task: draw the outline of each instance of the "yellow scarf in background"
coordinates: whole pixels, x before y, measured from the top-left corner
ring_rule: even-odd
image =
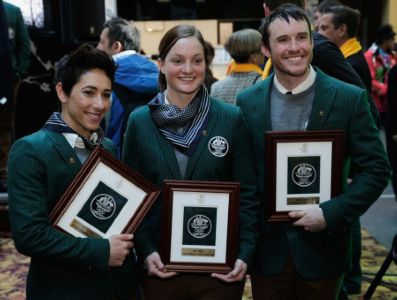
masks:
[[[362,47],[359,41],[355,38],[352,38],[348,40],[340,47],[340,49],[343,54],[345,58],[355,54],[361,50],[362,50]],[[270,71],[272,66],[272,62],[270,58],[267,61],[262,74],[262,80],[266,79],[270,74]]]
[[[264,80],[270,75],[270,71],[272,67],[272,63],[271,58],[268,58],[268,60],[266,62],[264,69],[262,73],[262,80]]]
[[[257,72],[258,74],[262,74],[262,69],[258,66],[254,64],[247,63],[239,64],[232,60],[228,67],[227,71],[227,75],[229,75],[231,73],[240,73]]]
[[[348,40],[340,47],[340,49],[344,56],[346,58],[352,55],[358,53],[361,49],[362,51],[362,47],[359,41],[355,38],[352,38]]]

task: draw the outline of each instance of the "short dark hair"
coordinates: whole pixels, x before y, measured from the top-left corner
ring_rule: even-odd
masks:
[[[375,42],[377,45],[381,45],[384,41],[394,38],[394,37],[396,34],[393,29],[392,25],[388,24],[383,24],[385,25],[382,25],[376,29],[376,37]]]
[[[252,54],[256,54],[261,52],[261,34],[257,30],[251,29],[244,29],[235,32],[230,36],[225,44],[225,49],[237,63],[248,63],[249,59]]]
[[[305,4],[305,0],[264,0],[264,3],[268,6],[271,11],[275,10],[276,8],[284,4],[290,3],[288,4],[294,4],[302,8],[304,8]]]
[[[342,24],[346,24],[348,37],[351,38],[357,35],[360,19],[360,13],[358,10],[342,5],[335,6],[330,6],[323,10],[324,15],[328,13],[332,14],[332,19],[331,21],[335,28],[335,29],[339,28]]]
[[[97,49],[91,45],[87,44],[83,44],[69,55],[64,56],[56,65],[55,77],[54,81],[56,85],[59,81],[62,85],[62,88],[65,94],[69,96],[74,85],[79,81],[81,76],[90,70],[97,69],[104,71],[113,84],[114,79],[114,75],[116,67],[112,58],[102,51]]]
[[[199,41],[203,48],[204,55],[206,66],[209,64],[208,59],[208,48],[206,47],[206,43],[200,31],[195,27],[191,25],[186,24],[182,24],[174,27],[167,31],[161,40],[159,46],[159,60],[164,61],[170,49],[174,46],[177,41],[183,38],[194,37]],[[159,72],[159,81],[160,89],[162,90],[166,89],[166,80],[165,75],[161,72]]]
[[[306,13],[303,9],[298,6],[294,4],[283,4],[271,12],[270,15],[265,18],[261,26],[260,25],[260,29],[262,36],[262,42],[265,47],[269,48],[269,36],[270,38],[269,28],[270,24],[277,19],[285,20],[288,23],[290,23],[290,18],[299,21],[306,21],[311,39],[312,35],[311,30],[311,24]]]
[[[337,0],[323,0],[323,1],[319,3],[315,10],[316,11],[320,12],[321,14],[325,13],[325,12],[329,7],[334,6],[341,5],[341,3]]]
[[[128,21],[122,18],[116,17],[104,23],[104,28],[108,28],[108,38],[110,46],[116,42],[120,42],[123,48],[123,51],[128,50],[134,50],[138,52],[140,50],[141,38],[140,33],[137,27],[135,26],[133,21]]]

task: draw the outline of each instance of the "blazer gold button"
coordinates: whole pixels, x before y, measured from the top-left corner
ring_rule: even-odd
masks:
[[[69,161],[70,164],[74,164],[75,162],[75,160],[72,156],[71,158],[70,156]]]
[[[319,112],[319,117],[324,117],[324,112],[322,111]]]

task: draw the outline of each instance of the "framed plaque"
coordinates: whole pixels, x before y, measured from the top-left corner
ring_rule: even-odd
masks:
[[[240,184],[236,182],[179,181],[165,180],[164,185],[164,195],[161,244],[161,255],[166,271],[213,273],[228,273],[234,268],[234,264],[237,257],[239,229],[239,200]]]
[[[342,178],[343,152],[343,130],[333,131],[273,131],[265,133],[265,200],[266,218],[268,222],[293,221],[288,215],[289,211],[308,209],[341,194],[343,185]]]
[[[77,175],[50,214],[50,223],[61,230],[76,237],[88,237],[107,238],[113,234],[126,233],[133,233],[159,194],[160,189],[106,151],[98,146],[91,154]]]

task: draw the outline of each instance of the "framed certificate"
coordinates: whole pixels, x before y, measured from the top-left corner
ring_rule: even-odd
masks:
[[[98,146],[92,153],[66,191],[54,208],[50,215],[50,223],[61,230],[76,237],[89,237],[106,238],[114,234],[125,233],[133,233],[159,194],[161,190],[126,165]]]
[[[228,273],[234,268],[234,264],[237,257],[239,229],[239,200],[240,184],[235,182],[180,181],[166,180],[164,184],[164,195],[161,243],[161,256],[167,271],[188,272],[207,272]]]
[[[330,199],[340,194],[343,186],[342,177],[343,151],[343,130],[333,131],[274,131],[265,133],[265,207],[266,211],[265,215],[268,222],[293,221],[288,215],[288,211],[307,209]]]

